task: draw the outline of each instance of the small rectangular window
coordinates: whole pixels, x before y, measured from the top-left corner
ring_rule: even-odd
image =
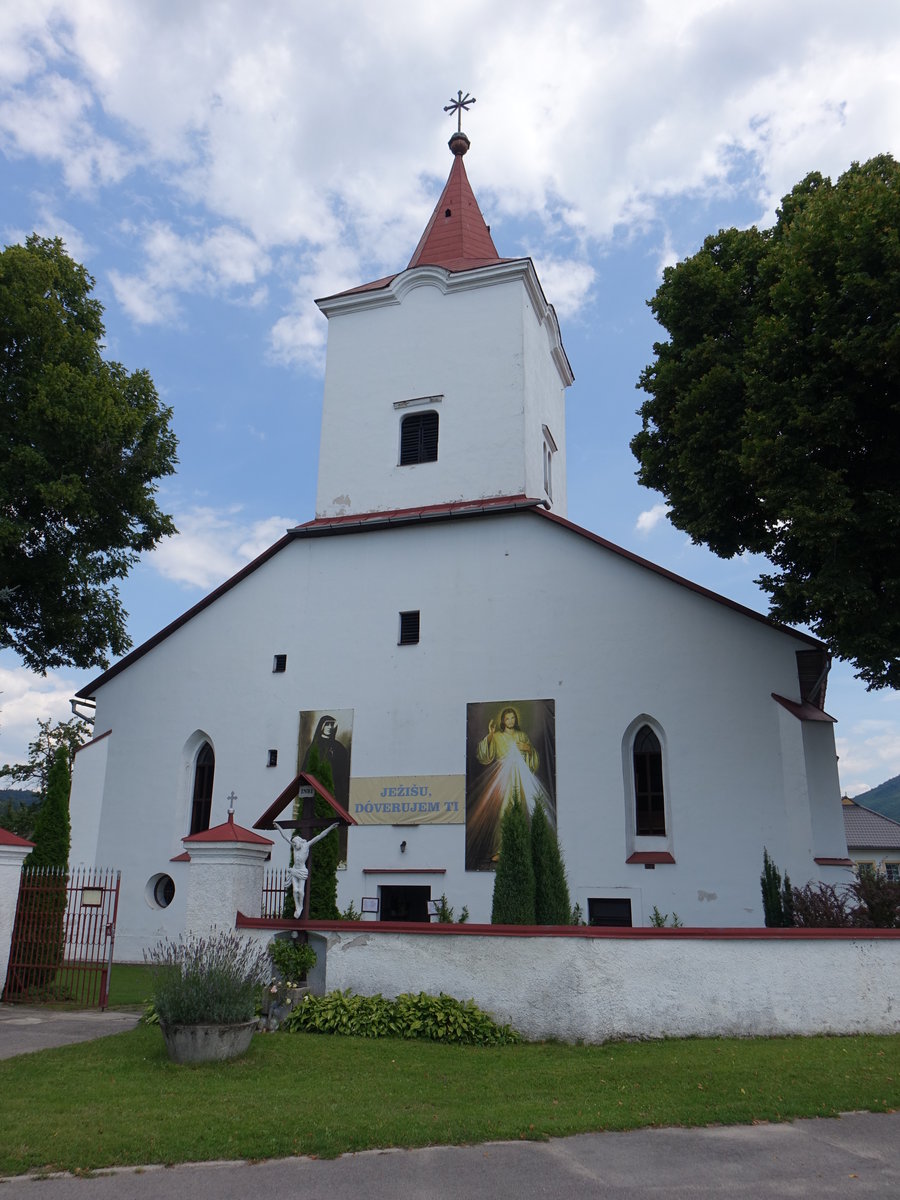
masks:
[[[401,420],[399,465],[409,465],[437,461],[438,457],[438,434],[439,420],[438,413],[433,410],[410,414]]]
[[[286,671],[287,655],[285,654],[275,654],[273,661],[273,673],[282,673]]]
[[[632,921],[631,900],[626,898],[589,897],[588,902],[588,923],[592,926],[607,926],[632,927]]]
[[[418,644],[420,637],[420,611],[405,611],[399,614],[400,621],[399,640],[400,645]]]
[[[888,882],[896,883],[900,883],[900,862],[885,862],[884,866],[885,872],[885,876]]]
[[[269,749],[268,754],[267,767],[277,767],[278,753],[277,749]]]

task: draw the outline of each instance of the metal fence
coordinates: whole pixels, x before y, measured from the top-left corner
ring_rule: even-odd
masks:
[[[55,1000],[84,1006],[106,1008],[120,884],[120,871],[81,867],[69,872],[64,868],[30,867],[22,870],[8,970],[3,1000],[15,1002]]]
[[[276,919],[282,917],[286,890],[290,885],[291,881],[289,872],[287,868],[269,868],[264,874],[262,893],[261,917]]]

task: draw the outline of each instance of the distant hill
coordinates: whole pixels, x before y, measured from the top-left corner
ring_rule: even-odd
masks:
[[[870,790],[854,797],[856,802],[895,821],[900,821],[900,774]]]
[[[40,793],[32,790],[8,789],[0,789],[0,805],[4,805],[8,802],[13,804],[22,805],[32,805],[40,802]]]

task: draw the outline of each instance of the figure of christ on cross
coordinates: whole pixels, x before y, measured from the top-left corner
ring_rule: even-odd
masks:
[[[309,875],[308,860],[311,847],[325,837],[334,829],[338,827],[339,822],[334,822],[314,837],[305,838],[298,827],[300,822],[285,823],[296,830],[290,838],[280,822],[275,824],[283,838],[291,847],[293,855],[293,862],[289,869],[294,903],[295,919],[308,918],[308,914],[304,909],[306,894],[306,885]],[[304,821],[305,831],[308,831],[308,826]]]

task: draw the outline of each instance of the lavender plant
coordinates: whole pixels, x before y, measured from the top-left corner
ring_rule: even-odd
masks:
[[[252,1020],[255,1014],[260,986],[268,973],[268,957],[266,949],[243,939],[233,932],[215,930],[202,937],[187,933],[174,942],[165,938],[144,954],[145,960],[152,969],[153,979],[152,1001],[160,1023],[165,1026],[185,1024],[229,1024]]]

